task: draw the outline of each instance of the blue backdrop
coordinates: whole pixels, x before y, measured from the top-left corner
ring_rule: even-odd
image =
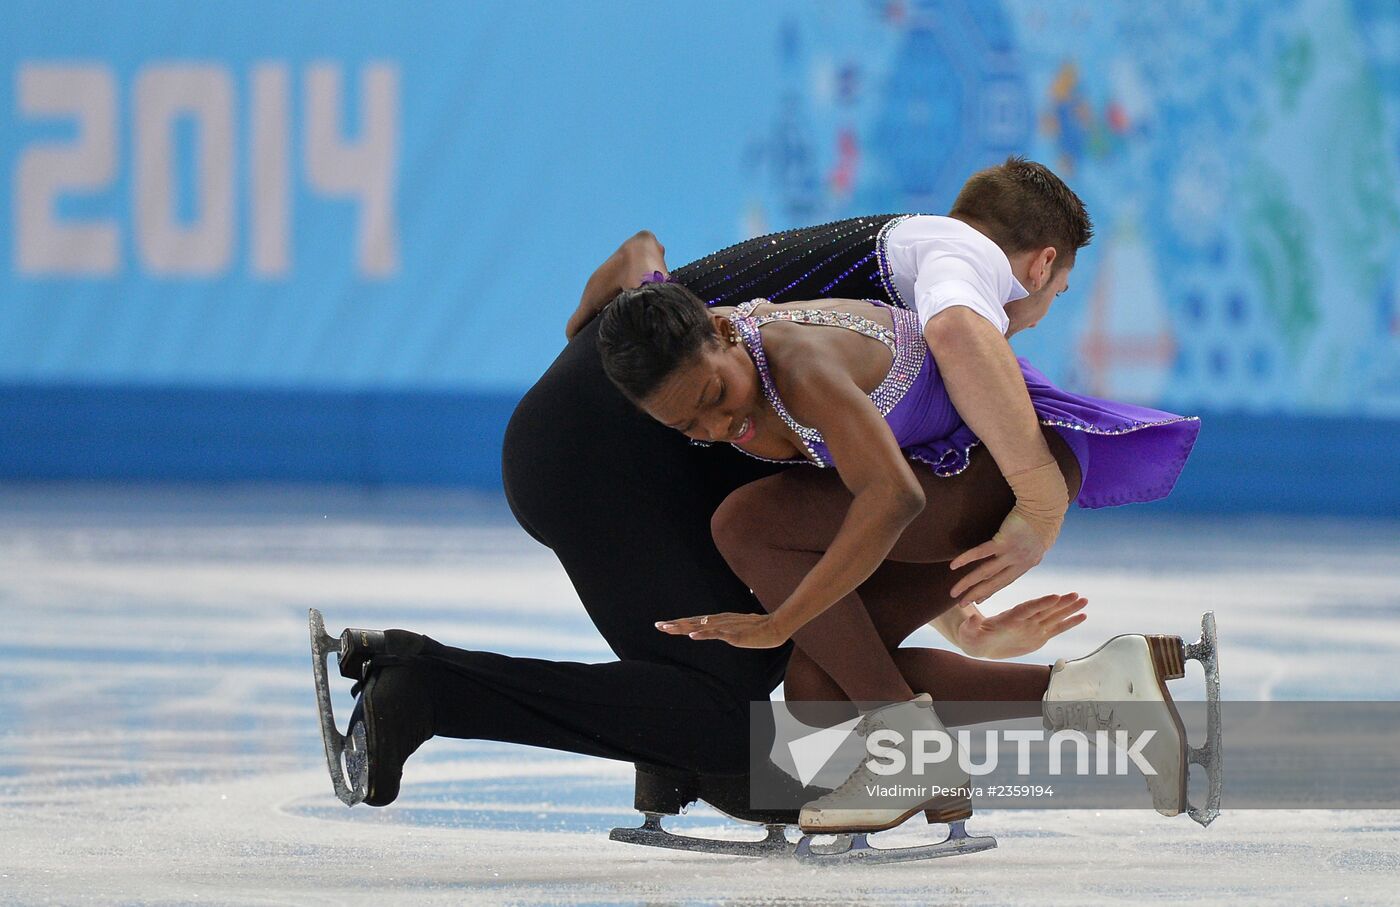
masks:
[[[501,4],[143,3],[12,3],[0,49],[0,168],[9,176],[0,211],[0,476],[498,483],[499,435],[512,403],[562,347],[562,326],[588,273],[623,238],[642,226],[658,232],[674,265],[755,233],[864,212],[945,211],[965,175],[1016,151],[1050,163],[1086,199],[1098,232],[1050,317],[1015,346],[1067,387],[1206,416],[1200,449],[1187,471],[1177,506],[1389,512],[1400,507],[1391,459],[1400,449],[1400,6],[1390,0],[1152,4],[978,0],[939,2]]]

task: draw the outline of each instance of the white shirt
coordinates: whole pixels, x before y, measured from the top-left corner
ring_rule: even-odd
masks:
[[[892,283],[906,305],[916,310],[924,326],[937,313],[954,306],[966,306],[989,320],[1004,335],[1011,324],[1004,308],[1007,303],[1030,295],[1013,275],[1008,258],[993,241],[964,222],[946,216],[914,215],[896,224],[887,234],[886,249]]]

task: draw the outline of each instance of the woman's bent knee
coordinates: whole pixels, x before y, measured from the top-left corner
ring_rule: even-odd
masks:
[[[712,536],[716,546],[733,568],[745,551],[751,549],[771,531],[779,516],[770,510],[760,486],[767,480],[760,480],[734,490],[721,503],[712,515],[710,523]]]
[[[821,668],[799,648],[794,650],[789,660],[784,680],[784,695],[786,699],[796,701],[840,701],[846,698],[840,689]]]

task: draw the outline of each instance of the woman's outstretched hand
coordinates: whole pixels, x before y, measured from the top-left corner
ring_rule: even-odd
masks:
[[[973,607],[964,608],[967,617],[956,626],[953,641],[967,654],[975,657],[999,659],[1024,655],[1040,649],[1046,641],[1083,622],[1087,617],[1082,611],[1088,600],[1074,592],[1060,595],[1050,595],[1024,602],[991,617],[984,617]]]
[[[768,614],[720,613],[658,622],[654,625],[663,632],[672,635],[686,635],[695,640],[718,639],[736,647],[747,648],[775,648],[785,643],[789,637]]]

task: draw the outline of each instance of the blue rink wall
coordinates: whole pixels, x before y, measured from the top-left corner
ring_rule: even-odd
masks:
[[[175,389],[0,388],[0,480],[334,483],[373,487],[399,485],[458,486],[497,491],[501,486],[501,439],[518,397],[512,394],[269,391],[257,392]],[[1393,452],[1400,450],[1400,422],[1339,418],[1206,414],[1198,443],[1174,493],[1153,509],[1229,513],[1273,512],[1395,517],[1400,511],[1400,487]]]
[[[0,40],[0,478],[453,484],[498,487],[500,438],[512,404],[558,354],[562,327],[591,269],[639,227],[657,232],[673,266],[756,234],[871,212],[946,212],[967,174],[1019,152],[1050,164],[1082,196],[1096,223],[1094,243],[1079,254],[1068,292],[1014,347],[1065,389],[1205,417],[1199,447],[1167,508],[1400,513],[1400,4],[1392,0],[1223,0],[1217,3],[1109,3],[1085,0],[738,0],[384,4],[365,0],[196,4],[165,0],[10,0]]]

